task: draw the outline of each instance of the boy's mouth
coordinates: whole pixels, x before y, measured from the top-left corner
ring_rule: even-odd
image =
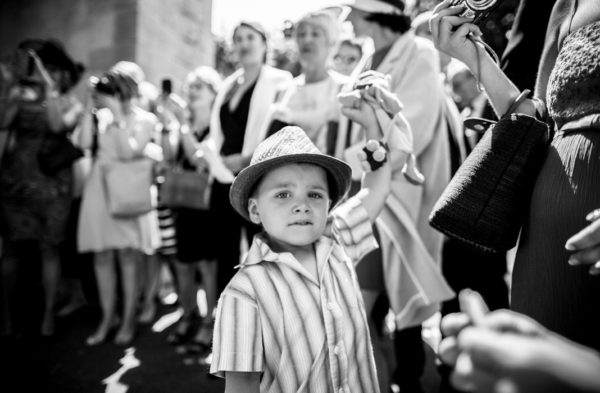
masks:
[[[291,226],[305,226],[312,225],[312,222],[309,220],[297,220],[299,221],[295,221],[288,225]]]

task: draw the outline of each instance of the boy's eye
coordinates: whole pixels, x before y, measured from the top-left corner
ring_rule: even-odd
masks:
[[[313,199],[323,199],[324,197],[321,193],[315,192],[311,192],[310,194],[309,192],[309,197]]]
[[[290,195],[291,194],[287,191],[281,191],[283,192],[278,192],[275,196],[275,198],[284,199],[289,197]]]

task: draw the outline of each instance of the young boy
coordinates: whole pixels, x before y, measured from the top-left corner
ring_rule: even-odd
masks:
[[[345,196],[351,182],[351,168],[343,162],[320,152],[299,127],[286,127],[261,143],[254,152],[250,166],[238,174],[230,189],[230,201],[238,213],[254,223],[262,225],[264,231],[255,237],[246,259],[221,296],[218,307],[214,333],[211,373],[226,378],[226,392],[359,392],[378,393],[379,389],[365,312],[353,265],[361,256],[378,246],[372,234],[372,224],[382,208],[390,188],[391,168],[384,145],[377,141],[383,138],[372,108],[363,102],[358,109],[344,108],[346,115],[362,123],[369,141],[368,148],[377,152],[368,162],[382,164],[370,166],[363,180],[363,190],[331,211]]]

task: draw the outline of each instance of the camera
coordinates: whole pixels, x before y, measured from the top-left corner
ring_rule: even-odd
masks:
[[[110,96],[114,96],[118,94],[118,88],[117,83],[109,76],[105,75],[99,78],[94,76],[90,77],[90,83],[94,88],[96,92]]]
[[[489,16],[497,7],[503,0],[452,0],[449,6],[457,6],[461,5],[465,6],[465,10],[458,16],[465,17],[473,17],[472,23],[477,24],[482,22],[489,17]]]

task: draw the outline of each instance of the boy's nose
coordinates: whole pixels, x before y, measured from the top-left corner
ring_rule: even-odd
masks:
[[[306,201],[302,200],[303,201],[298,201],[298,203],[294,206],[293,211],[295,213],[306,213],[310,211],[310,209],[308,204]]]

